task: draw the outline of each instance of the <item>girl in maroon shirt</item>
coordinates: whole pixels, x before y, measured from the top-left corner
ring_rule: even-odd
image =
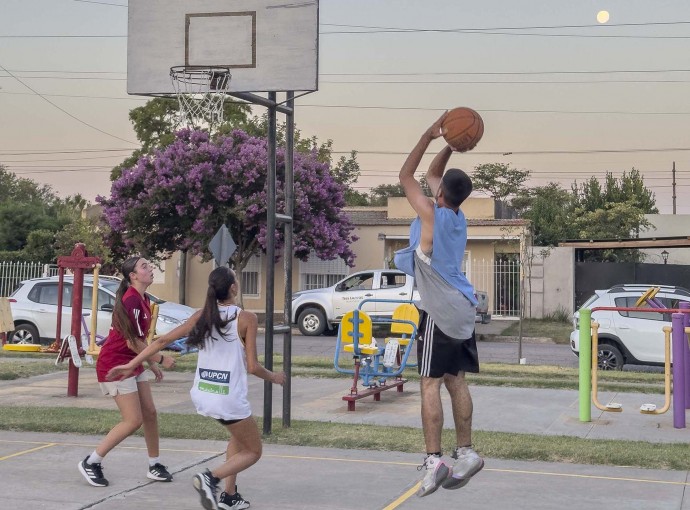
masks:
[[[113,396],[121,415],[121,422],[114,426],[93,452],[78,464],[79,471],[91,485],[102,487],[109,485],[103,474],[101,461],[109,452],[143,425],[149,460],[148,478],[159,481],[172,482],[172,476],[159,461],[159,438],[157,414],[152,395],[148,372],[141,365],[127,378],[110,382],[105,377],[111,368],[128,362],[146,347],[146,339],[151,323],[151,312],[148,298],[145,292],[153,281],[153,266],[143,257],[131,257],[124,262],[121,269],[123,278],[117,291],[111,329],[101,349],[96,366],[98,380],[103,394]],[[158,364],[168,368],[174,366],[174,357],[158,354],[146,361],[157,382],[164,377]]]

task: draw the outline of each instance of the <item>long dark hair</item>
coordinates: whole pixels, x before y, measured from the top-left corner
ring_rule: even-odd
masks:
[[[235,282],[235,276],[233,271],[227,267],[220,267],[213,270],[209,275],[207,292],[205,304],[200,317],[186,342],[189,347],[203,348],[204,339],[208,336],[212,337],[214,330],[219,331],[236,318],[236,314],[224,321],[221,317],[218,308],[218,301],[226,301],[230,296],[230,288]]]
[[[123,296],[131,284],[130,279],[130,273],[134,272],[137,263],[143,257],[134,256],[125,260],[121,267],[122,280],[116,292],[115,301],[112,320],[114,328],[122,334],[128,342],[134,342],[138,337],[137,330],[131,321],[122,301]]]

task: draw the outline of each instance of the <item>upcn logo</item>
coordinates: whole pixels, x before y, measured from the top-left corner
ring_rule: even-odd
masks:
[[[230,372],[226,371],[218,371],[200,368],[199,373],[200,379],[207,381],[223,383],[229,383]]]

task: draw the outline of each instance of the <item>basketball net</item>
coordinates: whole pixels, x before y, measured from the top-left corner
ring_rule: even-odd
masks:
[[[170,68],[170,74],[179,106],[178,119],[178,128],[187,127],[195,129],[206,127],[211,131],[223,122],[223,109],[225,98],[229,91],[231,76],[229,68],[212,66],[203,68],[182,66],[175,66]]]

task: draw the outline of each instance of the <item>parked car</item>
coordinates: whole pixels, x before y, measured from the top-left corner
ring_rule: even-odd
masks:
[[[16,330],[8,334],[8,343],[49,343],[54,342],[57,326],[58,277],[47,277],[22,281],[11,295],[9,300]],[[121,279],[102,275],[99,279],[97,301],[97,333],[106,337],[111,325],[116,292]],[[192,307],[166,301],[147,293],[151,301],[159,304],[159,312],[156,327],[157,334],[164,334],[181,324],[196,311]],[[69,334],[71,329],[73,277],[65,275],[62,296],[62,308],[61,339]],[[93,289],[93,278],[85,275],[84,280],[82,313],[86,314],[91,312]],[[91,318],[87,317],[86,322],[90,329]]]
[[[293,294],[292,309],[292,323],[297,325],[303,335],[312,336],[335,333],[344,314],[356,308],[363,299],[382,299],[418,302],[419,296],[413,278],[399,270],[375,269],[353,273],[330,287],[300,291]],[[391,317],[398,303],[373,302],[364,304],[362,309],[374,317]],[[480,304],[477,309],[476,322],[488,323],[491,317],[488,311],[488,295],[484,292],[479,291],[475,293]]]
[[[660,365],[664,363],[665,352],[663,326],[670,326],[671,316],[667,313],[624,311],[594,311],[591,317],[599,323],[598,336],[598,368],[605,370],[621,370],[625,364]],[[581,308],[610,307],[634,307],[639,298],[651,287],[660,287],[656,299],[668,308],[677,308],[680,302],[690,302],[690,291],[681,287],[654,285],[627,284],[615,286],[609,289],[598,290],[583,304]],[[575,312],[573,322],[574,330],[570,336],[571,350],[579,356],[579,312]]]

